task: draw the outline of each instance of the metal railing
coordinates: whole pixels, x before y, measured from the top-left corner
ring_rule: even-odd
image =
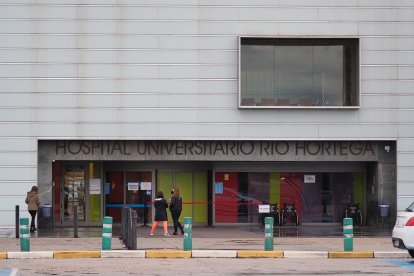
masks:
[[[123,242],[128,249],[129,250],[137,250],[137,218],[138,218],[136,210],[132,209],[131,208],[126,206],[122,206],[121,209],[121,219],[122,225],[121,238]]]

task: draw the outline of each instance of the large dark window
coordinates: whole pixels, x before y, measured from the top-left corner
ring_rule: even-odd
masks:
[[[325,107],[359,107],[359,40],[352,38],[347,39],[329,38],[262,38],[240,37],[240,72],[239,79],[240,107],[314,107],[318,108]]]

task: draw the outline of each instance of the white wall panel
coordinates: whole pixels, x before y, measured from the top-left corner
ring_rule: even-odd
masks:
[[[391,139],[397,137],[400,129],[398,125],[392,124],[364,124],[359,125],[339,124],[333,125],[319,125],[319,137],[330,138],[334,139],[339,137],[343,137],[345,139]]]
[[[157,18],[158,14],[158,10],[153,7],[137,6],[123,6],[119,5],[109,6],[96,6],[98,5],[90,6],[85,5],[78,7],[78,18],[85,20],[93,20],[97,19],[106,20],[127,20],[140,19],[140,20],[147,19],[152,19]],[[139,4],[139,1],[134,3]]]
[[[400,166],[407,166],[414,167],[414,152],[399,152],[397,156],[397,164]]]
[[[399,212],[401,212],[403,211],[414,202],[414,195],[410,194],[411,195],[403,196],[397,196],[397,208]],[[411,188],[413,188],[412,185]]]
[[[357,111],[353,110],[322,110],[288,109],[282,109],[278,111],[279,118],[278,122],[283,123],[298,123],[303,122],[311,124],[324,123],[358,123],[359,116]]]
[[[208,3],[208,5],[196,7],[195,6],[185,7],[176,7],[170,6],[168,7],[162,6],[158,8],[158,19],[176,19],[178,18],[184,20],[211,21],[234,21],[239,19],[239,10],[232,7],[221,6],[215,7]]]
[[[182,64],[189,63],[194,64],[199,62],[199,51],[193,50],[183,51],[178,49],[176,50],[158,50],[153,49],[149,50],[123,51],[119,53],[119,59],[118,59],[120,63],[135,64],[145,64],[149,63],[166,64]]]
[[[334,22],[327,24],[327,22],[291,22],[287,23],[279,23],[279,35],[290,36],[301,36],[305,35],[310,36],[321,36],[322,33],[324,37],[325,36],[353,36],[357,35],[358,31],[358,24],[355,22]]]
[[[399,165],[397,169],[398,181],[405,182],[409,183],[408,182],[413,181],[413,176],[412,176],[414,168],[414,166],[403,166]],[[414,195],[414,191],[413,189],[412,195]]]
[[[77,68],[76,64],[70,65],[63,65],[61,64],[57,65],[50,64],[46,65],[40,64],[0,64],[0,75],[5,78],[28,78],[26,77],[35,78],[73,78],[77,76]]]
[[[1,92],[12,93],[27,92],[31,92],[35,91],[36,85],[36,80],[30,79],[8,79],[0,78],[1,83],[0,88],[0,94]]]
[[[6,48],[77,48],[77,37],[72,35],[42,35],[34,34],[30,35],[26,34],[18,35],[9,35],[0,33],[1,47]]]
[[[402,20],[399,18],[400,14],[398,8],[390,7],[386,8],[378,7],[380,8],[370,7],[360,7],[356,8],[340,8],[342,9],[334,8],[324,8],[319,9],[319,20],[342,21],[379,21],[383,22],[390,21],[395,21]]]
[[[156,78],[158,75],[158,66],[150,65],[129,65],[107,64],[100,64],[98,65],[90,64],[78,65],[78,77],[83,78]]]
[[[213,36],[203,36],[199,37],[191,36],[160,36],[158,39],[160,49],[195,49],[210,50],[233,50],[237,49],[238,45],[238,36],[225,36],[221,37]]]
[[[29,122],[25,123],[9,123],[5,124],[0,122],[0,136],[7,137],[11,136],[24,137],[74,137],[76,134],[76,125],[70,123],[62,124],[63,123],[55,124],[39,124]]]
[[[131,36],[116,34],[103,34],[101,35],[84,35],[77,37],[77,47],[80,48],[105,49],[117,50],[120,49],[158,49],[158,38],[155,36],[149,36],[129,35]]]
[[[0,18],[28,19],[53,19],[57,18],[64,19],[76,19],[77,15],[77,6],[51,6],[29,5],[24,6],[18,5],[3,5],[0,11]],[[10,3],[16,3],[16,1],[7,1]]]
[[[413,153],[414,151],[414,138],[409,138],[411,139],[399,139],[397,143],[397,154],[400,152],[404,152]]]
[[[367,93],[371,93],[378,94],[376,93],[393,94],[408,94],[412,93],[413,89],[414,81],[408,81],[388,80],[363,80],[361,83],[361,89],[363,94]]]
[[[37,167],[1,167],[0,165],[0,173],[2,182],[7,181],[31,181],[36,180],[37,174]]]
[[[118,55],[117,51],[113,50],[102,51],[102,50],[75,49],[52,49],[44,50],[46,49],[36,50],[36,56],[37,62],[42,63],[76,64],[77,63],[118,63]]]
[[[224,21],[226,22],[220,21],[204,21],[199,23],[199,30],[200,34],[209,35],[228,35],[238,33],[242,34],[252,32],[250,33],[254,33],[252,29],[255,27],[258,31],[261,26],[261,30],[258,35],[261,35],[263,31],[268,32],[273,35],[277,34],[277,24],[273,23],[268,23],[254,22],[246,24],[239,23],[236,21]],[[264,29],[262,25],[267,25]],[[272,25],[276,27],[268,27]]]
[[[72,93],[72,97],[75,98],[77,93],[108,93],[117,92],[119,85],[119,80],[113,79],[55,79],[41,79],[36,81],[36,90],[34,90],[38,92],[51,93]]]
[[[272,21],[276,20],[281,21],[290,21],[293,19],[298,19],[302,21],[318,21],[318,14],[321,12],[316,8],[311,7],[307,8],[296,8],[282,7],[274,8],[249,6],[251,7],[239,7],[239,20],[244,21],[246,20],[251,21]]]
[[[390,123],[409,122],[414,121],[414,118],[410,119],[410,118],[406,116],[413,116],[414,110],[412,111],[405,111],[404,116],[405,114],[405,119],[401,117],[404,115],[400,113],[396,110],[392,110],[372,109],[364,109],[366,110],[361,110],[359,113],[359,122],[362,123],[384,123],[388,124]]]
[[[361,108],[398,108],[399,106],[399,99],[398,95],[387,95],[365,94],[361,96]],[[413,101],[414,103],[414,96],[412,97],[407,97],[408,102],[409,101]]]
[[[158,127],[159,131],[159,135],[167,139],[204,139],[214,139],[218,137],[217,139],[230,139],[234,138],[234,133],[237,133],[238,129],[238,125],[228,124],[216,124],[207,126],[198,124],[160,124]]]
[[[414,137],[414,124],[412,123],[408,124],[403,124],[399,125],[398,130],[399,138],[410,138]],[[414,175],[413,177],[413,182],[414,180]]]
[[[362,65],[394,65],[392,66],[401,65],[414,65],[414,59],[412,51],[385,51],[381,50],[377,51],[373,51],[367,50],[369,51],[362,51],[360,59]]]
[[[414,59],[411,66],[399,67],[398,68],[398,78],[402,80],[410,80],[414,81]],[[412,55],[413,57],[414,55],[414,54]]]
[[[27,63],[36,61],[36,50],[32,49],[1,49],[0,47],[0,63],[7,62],[11,63],[14,62],[14,63],[21,62],[25,62]]]
[[[298,137],[298,139],[304,139],[318,136],[318,126],[314,125],[294,124],[290,124],[282,125],[278,124],[250,125],[246,125],[240,124],[239,129],[239,136],[249,139],[261,138],[264,139],[289,139],[293,137]]]
[[[414,22],[385,22],[387,23],[381,22],[359,22],[359,33],[361,36],[378,35],[414,35]],[[412,18],[407,21],[412,21],[413,16]],[[410,11],[412,12],[412,8]]]
[[[7,169],[7,166],[30,166],[34,168],[37,168],[37,151],[24,152],[19,149],[19,151],[13,152],[9,151],[5,152],[6,151],[0,151],[2,158],[0,158],[0,167],[4,165]]]
[[[33,185],[37,185],[35,180],[32,181],[26,181],[16,182],[12,181],[0,183],[1,186],[2,184],[2,187],[6,187],[8,189],[0,189],[0,198],[4,197],[8,197],[23,196],[23,198],[21,202],[24,204],[20,206],[27,206],[24,202],[27,193],[31,188]],[[14,209],[14,205],[10,206]]]
[[[410,195],[414,197],[414,186],[413,182],[400,182],[400,184],[398,187],[397,196],[403,196]],[[408,207],[408,205],[407,204],[404,208]],[[414,202],[414,199],[413,200]]]
[[[119,29],[120,34],[126,34],[165,35],[194,35],[198,33],[198,26],[197,22],[189,21],[175,21],[169,20],[161,21],[154,20],[150,21],[123,21],[113,25]]]
[[[365,37],[361,38],[360,43],[360,49],[364,51],[369,50],[396,51],[394,50],[405,51],[409,51],[413,49],[414,41],[414,37],[408,36],[406,37],[402,36],[397,37]]]
[[[4,137],[0,138],[0,152],[29,152],[31,151],[36,153],[37,156],[37,140],[33,138],[2,138]]]
[[[396,66],[363,66],[361,69],[361,79],[366,80],[373,80],[392,79],[397,79],[398,77],[398,67]]]

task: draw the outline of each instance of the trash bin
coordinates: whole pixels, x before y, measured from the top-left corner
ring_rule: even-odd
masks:
[[[384,219],[388,225],[389,228],[390,226],[390,206],[387,204],[381,204],[379,205],[378,206],[378,213],[379,217],[378,222],[378,226],[384,227]]]
[[[389,209],[389,205],[382,204],[384,205],[378,205],[379,211],[379,216],[383,218],[388,217],[389,217],[390,212]]]
[[[43,205],[42,208],[42,216],[45,218],[51,218],[52,216],[52,205],[45,204],[47,205]]]

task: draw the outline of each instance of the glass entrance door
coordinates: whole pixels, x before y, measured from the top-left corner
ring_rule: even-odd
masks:
[[[150,206],[152,191],[152,171],[146,171],[141,172],[133,171],[126,172],[122,171],[111,171],[106,172],[105,181],[106,185],[105,198],[105,215],[112,217],[114,222],[118,223],[121,222],[121,206],[127,206],[136,210],[138,217],[138,221],[145,224],[150,220],[151,214],[151,204]]]
[[[88,188],[87,175],[87,170],[86,166],[82,165],[65,165],[63,173],[63,182],[62,189],[61,193],[63,197],[63,223],[73,223],[75,215],[77,216],[77,221],[82,222],[86,222],[87,207],[87,203],[86,201]]]

